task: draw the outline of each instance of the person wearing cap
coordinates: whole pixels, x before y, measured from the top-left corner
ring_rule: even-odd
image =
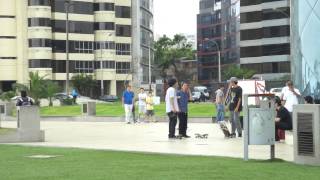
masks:
[[[231,98],[229,106],[230,115],[231,127],[231,138],[235,138],[236,136],[235,130],[236,132],[236,129],[238,133],[238,137],[242,137],[242,128],[241,128],[239,116],[241,111],[242,111],[242,89],[239,85],[238,87],[238,80],[236,77],[232,77],[229,81],[229,86],[231,97],[229,98]]]
[[[285,108],[292,114],[293,108],[294,105],[299,104],[298,98],[301,96],[300,91],[298,89],[294,88],[293,83],[292,81],[288,81],[286,84],[286,87],[283,88],[281,94],[281,99],[283,102]]]
[[[173,139],[177,138],[175,135],[175,129],[177,122],[177,115],[179,112],[180,111],[178,105],[176,89],[177,83],[176,79],[169,79],[168,83],[169,87],[166,92],[165,100],[166,104],[166,112],[169,118],[169,132],[168,137],[169,139]]]
[[[132,116],[133,104],[134,94],[131,90],[131,85],[127,85],[127,89],[123,92],[122,101],[125,111],[125,122],[128,124],[132,123],[129,121],[133,118]]]

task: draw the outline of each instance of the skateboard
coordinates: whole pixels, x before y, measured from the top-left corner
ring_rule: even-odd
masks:
[[[231,136],[229,129],[228,131],[228,127],[227,127],[225,122],[219,122],[220,127],[226,138],[230,137],[230,134]]]
[[[201,139],[207,139],[208,138],[208,134],[202,134],[196,133],[195,136],[196,138]]]

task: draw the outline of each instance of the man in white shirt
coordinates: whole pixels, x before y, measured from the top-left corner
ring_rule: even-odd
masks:
[[[139,123],[141,120],[141,118],[144,118],[146,113],[146,101],[147,95],[144,90],[144,88],[140,88],[140,93],[138,95],[138,105],[139,109],[138,120]]]
[[[281,94],[281,99],[283,102],[285,108],[291,113],[292,113],[293,109],[293,105],[299,104],[298,98],[301,96],[300,91],[298,89],[294,88],[292,81],[288,81],[286,84],[286,87],[283,88]]]
[[[166,98],[165,96],[166,106],[166,112],[169,118],[169,133],[168,137],[169,139],[173,139],[176,138],[175,133],[175,129],[177,122],[177,114],[179,111],[176,89],[177,83],[176,79],[169,79],[168,83],[169,87],[166,92]]]

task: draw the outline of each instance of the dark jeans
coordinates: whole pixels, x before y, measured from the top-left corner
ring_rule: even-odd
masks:
[[[279,129],[284,130],[292,130],[292,126],[287,123],[281,122],[276,122],[275,125],[275,140],[277,141],[281,140],[280,139],[278,135],[278,131]]]
[[[169,133],[168,137],[170,138],[175,136],[175,129],[177,122],[177,114],[173,112],[169,112],[171,113],[167,113],[167,114],[169,118]]]
[[[188,113],[181,112],[178,114],[179,122],[179,135],[186,136],[187,134],[186,135],[187,129],[187,123],[188,117]]]

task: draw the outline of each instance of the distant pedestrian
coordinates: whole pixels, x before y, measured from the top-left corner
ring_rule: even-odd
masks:
[[[176,79],[170,79],[168,82],[169,88],[167,89],[165,98],[166,104],[166,112],[169,118],[169,133],[168,137],[169,139],[173,139],[176,138],[175,133],[175,129],[177,122],[177,113],[179,113],[179,109],[177,100],[176,91],[177,82]]]
[[[146,110],[146,102],[147,94],[145,92],[144,88],[140,88],[140,94],[139,92],[138,97],[138,122],[142,121],[140,120],[145,118]]]
[[[217,114],[216,121],[219,122],[224,121],[224,110],[225,112],[224,105],[224,85],[220,85],[219,89],[215,92],[216,94],[215,105],[216,103]]]
[[[147,120],[150,122],[156,122],[154,115],[154,104],[152,91],[149,91],[149,92],[146,98],[146,112]]]
[[[284,106],[290,113],[292,116],[293,106],[299,104],[298,98],[301,97],[300,91],[298,89],[294,88],[293,83],[292,81],[288,81],[286,84],[286,87],[283,88],[281,94],[281,99],[283,102]]]
[[[188,84],[184,82],[182,85],[181,90],[177,93],[179,109],[181,111],[178,113],[179,123],[179,136],[182,137],[186,138],[190,138],[191,137],[187,135],[188,119],[188,102],[191,101],[191,93]]]
[[[76,104],[77,96],[78,98],[78,93],[76,89],[75,88],[72,90],[72,94],[71,94],[73,98],[73,103]],[[68,96],[68,95],[67,94],[67,96]]]
[[[279,135],[278,134],[278,130],[292,130],[292,117],[289,112],[282,104],[281,100],[277,98],[275,101],[275,104],[277,113],[275,121],[275,141],[279,141],[280,139]]]
[[[127,87],[126,89],[123,93],[122,99],[122,103],[124,107],[125,113],[125,122],[128,124],[132,123],[131,122],[132,117],[133,119],[132,115],[134,114],[132,114],[134,99],[134,94],[131,90],[131,85],[127,85]]]
[[[20,107],[21,106],[30,106],[34,105],[34,103],[32,99],[33,98],[31,98],[27,96],[27,92],[25,91],[21,91],[20,94],[21,92],[21,96],[17,99],[16,106]]]
[[[238,80],[236,77],[232,77],[229,81],[230,82],[229,86],[230,92],[231,97],[229,107],[230,113],[231,129],[231,136],[229,136],[233,138],[236,137],[236,133],[235,132],[237,128],[238,136],[238,137],[242,137],[242,130],[240,122],[240,113],[242,110],[242,89],[238,84]]]
[[[305,98],[304,96],[305,104],[314,104],[314,101],[312,97],[310,96],[306,96]]]

